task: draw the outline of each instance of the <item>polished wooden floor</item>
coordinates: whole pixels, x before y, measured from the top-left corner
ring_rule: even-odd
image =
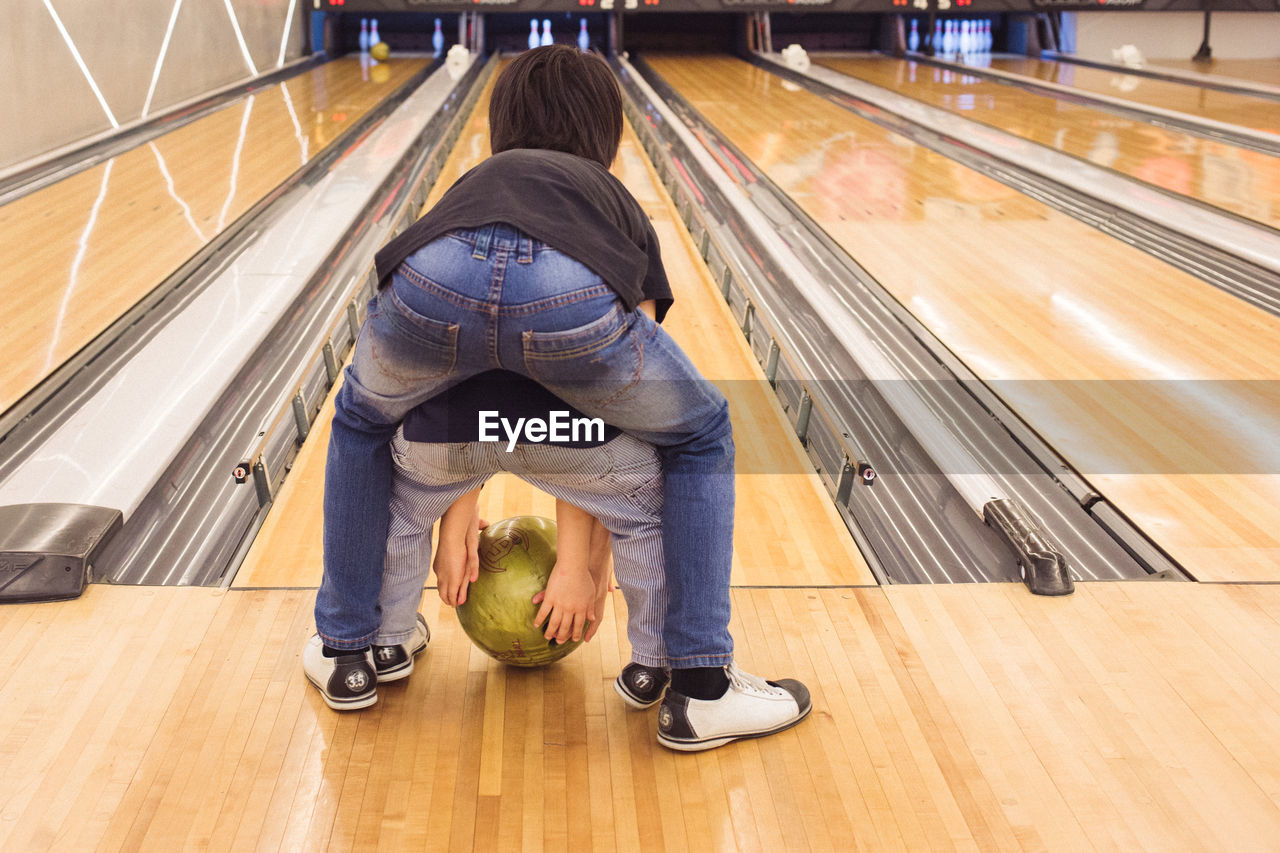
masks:
[[[1116,506],[1199,579],[1280,580],[1280,404],[1280,319],[976,172],[908,141],[741,60],[718,56],[647,56],[648,61],[833,237]]]
[[[1260,83],[1276,86],[1280,86],[1280,59],[1245,60],[1241,59],[1213,59],[1207,62],[1198,62],[1186,59],[1148,58],[1147,62],[1153,69],[1168,68]]]
[[[610,684],[628,656],[620,594],[595,641],[552,667],[528,672],[505,668],[474,649],[432,592],[422,604],[434,636],[411,679],[384,687],[374,709],[346,714],[330,711],[302,675],[300,652],[313,627],[324,431],[317,429],[304,447],[234,587],[222,589],[91,586],[79,600],[0,609],[0,850],[672,850],[1268,850],[1280,836],[1280,588],[1268,584],[1088,583],[1066,598],[1033,597],[1019,584],[873,587],[811,475],[741,475],[733,623],[739,662],[751,671],[802,678],[811,688],[816,708],[809,720],[781,735],[690,756],[656,746],[654,713],[627,711]],[[744,460],[795,451],[763,394],[727,380],[758,376],[629,134],[617,171],[655,219],[678,297],[670,329],[707,372],[727,382]],[[547,501],[516,483],[499,479],[485,498],[490,516],[550,509]],[[483,122],[475,118],[443,180],[484,154]]]
[[[791,732],[698,755],[677,755],[655,745],[653,713],[627,711],[609,684],[626,657],[621,595],[596,640],[552,668],[527,672],[504,668],[473,649],[434,595],[423,606],[435,636],[411,679],[381,689],[378,706],[347,715],[328,710],[302,676],[299,651],[310,632],[314,590],[91,587],[77,602],[5,608],[0,636],[0,849],[7,850],[691,850],[1274,850],[1280,834],[1280,587],[1129,582],[1084,584],[1068,599],[1044,599],[1008,584],[838,589],[737,589],[733,625],[743,666],[803,678],[814,693],[815,713]]]
[[[425,66],[426,59],[401,59],[363,70],[357,58],[344,58],[325,64],[228,105],[214,113],[37,192],[0,207],[0,296],[7,308],[0,317],[0,339],[5,342],[6,367],[0,379],[0,411],[5,410],[132,307],[226,227],[402,83]]]
[[[1272,156],[1178,132],[984,78],[911,61],[883,57],[813,54],[813,60],[831,69],[1096,164],[1176,194],[1186,196],[1274,228],[1280,226],[1280,162]]]
[[[1002,57],[991,60],[990,68],[1044,80],[1088,92],[1103,94],[1160,108],[1177,111],[1270,133],[1280,133],[1280,104],[1273,100],[1137,75],[1126,75],[1109,70],[1063,62],[1028,58]]]

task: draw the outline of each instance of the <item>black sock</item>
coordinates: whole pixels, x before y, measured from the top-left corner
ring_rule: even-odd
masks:
[[[715,700],[720,698],[728,691],[729,681],[723,667],[695,667],[695,668],[672,669],[671,689],[675,692],[698,700]]]
[[[346,655],[359,655],[364,653],[369,650],[369,646],[359,649],[336,649],[325,645],[323,648],[323,656],[327,658],[334,658]]]

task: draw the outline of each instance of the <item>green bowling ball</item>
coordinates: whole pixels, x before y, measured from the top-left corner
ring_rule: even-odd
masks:
[[[519,667],[539,667],[563,658],[579,646],[581,642],[556,643],[545,639],[544,630],[532,624],[540,606],[532,603],[533,596],[544,589],[556,561],[556,523],[550,519],[533,516],[518,516],[493,523],[480,533],[479,544],[480,571],[478,580],[469,586],[466,602],[455,609],[464,631],[476,646],[497,660]]]

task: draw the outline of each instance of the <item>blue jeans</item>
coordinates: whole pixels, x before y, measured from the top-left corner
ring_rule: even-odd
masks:
[[[392,462],[388,445],[407,411],[467,377],[498,367],[530,377],[588,416],[597,417],[657,447],[664,473],[663,546],[669,599],[663,636],[673,668],[721,665],[732,661],[732,640],[728,632],[734,503],[734,447],[726,399],[697,370],[671,338],[641,312],[627,312],[614,291],[584,265],[505,224],[496,224],[447,234],[411,255],[374,299],[337,399],[326,469],[323,580],[316,603],[316,628],[328,646],[343,649],[361,648],[375,639],[380,623],[378,600],[387,540]]]

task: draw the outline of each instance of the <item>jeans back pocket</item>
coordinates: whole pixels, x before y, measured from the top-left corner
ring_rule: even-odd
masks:
[[[389,288],[381,292],[381,302],[376,313],[370,315],[369,320],[374,355],[384,372],[415,381],[438,379],[451,373],[456,365],[459,325],[435,320],[417,313],[405,306],[393,289]]]
[[[643,365],[643,349],[640,338],[633,330],[636,314],[626,312],[615,303],[599,318],[579,327],[557,332],[523,332],[523,349],[526,367],[530,376],[551,390],[571,405],[591,415],[599,414],[598,410],[623,394],[638,381]]]

